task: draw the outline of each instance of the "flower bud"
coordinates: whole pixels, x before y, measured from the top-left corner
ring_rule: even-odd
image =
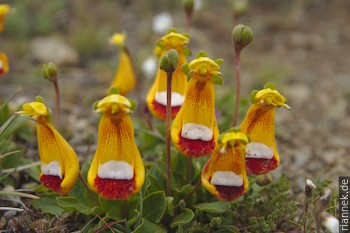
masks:
[[[175,71],[178,63],[178,52],[174,49],[170,49],[169,51],[165,52],[161,58],[160,59],[160,69],[161,69],[168,73],[173,72]]]
[[[316,186],[310,179],[306,179],[305,192],[305,193],[307,197],[311,197],[315,188],[316,188]]]
[[[57,66],[53,63],[46,63],[48,64],[44,64],[42,70],[45,80],[46,79],[52,82],[58,81],[57,80]]]
[[[185,11],[187,16],[191,16],[193,12],[194,4],[194,0],[183,0],[183,4],[184,8]]]
[[[235,48],[236,53],[240,53],[240,51],[248,45],[253,39],[253,33],[251,29],[247,26],[240,24],[233,29],[232,35],[233,39],[233,43]]]

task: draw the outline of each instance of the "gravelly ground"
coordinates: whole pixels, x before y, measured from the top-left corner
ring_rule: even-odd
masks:
[[[334,181],[333,187],[337,187],[337,180],[339,175],[350,175],[350,164],[347,157],[350,150],[349,138],[350,134],[350,80],[348,52],[350,51],[349,2],[339,0],[325,1],[309,1],[305,6],[299,1],[293,4],[289,2],[284,6],[273,1],[271,6],[264,1],[257,5],[252,5],[248,15],[243,18],[242,22],[248,24],[254,31],[254,41],[242,54],[243,93],[247,96],[252,87],[260,86],[267,81],[275,81],[287,98],[292,110],[281,109],[277,110],[277,138],[281,161],[281,167],[273,174],[286,173],[291,181],[296,192],[301,191],[306,177],[314,180],[327,178]],[[91,58],[87,61],[81,61],[76,65],[63,66],[61,85],[63,96],[63,115],[72,135],[71,143],[77,147],[82,146],[95,130],[97,118],[92,111],[91,104],[103,95],[114,73],[115,57],[109,54],[116,53],[115,49],[104,57]],[[227,84],[224,89],[233,86],[233,62],[230,35],[234,24],[224,4],[206,6],[201,12],[196,13],[191,31],[192,41],[190,47],[195,55],[201,48],[214,58],[223,57],[225,62],[222,68],[223,76]],[[31,101],[39,94],[45,97],[50,105],[54,107],[53,100],[54,94],[49,84],[37,77],[41,75],[33,67],[40,69],[40,63],[29,55],[22,59],[11,61],[12,73],[0,81],[0,98],[6,98],[21,85],[21,89],[12,100],[16,103],[22,103],[26,100]],[[160,37],[144,30],[152,14],[148,13],[142,21],[135,14],[142,12],[135,2],[125,8],[116,10],[120,17],[119,28],[125,28],[129,34],[129,49],[139,56],[135,59],[138,64],[151,53],[155,44],[153,40]],[[144,97],[151,82],[145,78],[139,92],[140,97]],[[105,69],[93,67],[94,61],[106,59],[109,66]],[[175,18],[175,24],[183,25],[183,14],[171,11]],[[8,43],[6,37],[1,48],[13,52],[10,48],[5,48]],[[184,27],[178,27],[181,33]],[[33,68],[28,71],[28,65]]]

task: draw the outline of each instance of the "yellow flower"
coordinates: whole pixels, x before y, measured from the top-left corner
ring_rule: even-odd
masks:
[[[138,192],[141,188],[144,182],[145,176],[145,171],[141,156],[134,139],[134,133],[133,124],[129,114],[133,111],[135,106],[132,101],[118,94],[111,94],[97,103],[96,107],[96,111],[103,114],[99,124],[98,135],[98,146],[90,168],[88,174],[88,183],[93,190],[105,199],[118,200],[128,199],[132,195]]]
[[[251,97],[253,104],[249,109],[243,121],[240,126],[241,130],[249,136],[251,140],[247,147],[246,156],[246,166],[248,175],[253,175],[264,174],[278,167],[280,160],[277,150],[275,140],[275,107],[285,107],[290,110],[290,108],[286,103],[286,98],[280,94],[277,90],[275,90],[273,85],[270,84],[265,86],[265,88],[259,91],[252,91]]]
[[[136,77],[133,66],[129,51],[125,45],[126,35],[121,33],[115,33],[110,39],[110,43],[119,46],[121,50],[120,53],[120,58],[118,67],[116,73],[112,82],[111,87],[117,87],[121,95],[125,95],[132,91],[134,88],[136,84]]]
[[[168,34],[161,38],[156,49],[156,54],[161,56],[167,51],[171,49],[176,49],[178,53],[178,64],[174,73],[172,77],[172,91],[171,95],[172,99],[171,104],[171,115],[172,119],[174,119],[184,101],[185,90],[187,82],[187,78],[182,70],[182,66],[187,63],[184,51],[188,51],[185,47],[189,42],[189,38],[185,35],[180,34],[174,31],[170,31]],[[158,71],[154,82],[147,96],[146,102],[151,113],[155,116],[160,119],[165,120],[166,112],[166,85],[167,75],[164,71],[160,69],[158,64]]]
[[[10,6],[6,4],[0,4],[0,34],[3,31],[4,27],[4,21],[10,9]]]
[[[189,73],[191,77],[186,88],[184,102],[171,127],[171,135],[172,141],[175,146],[180,152],[189,157],[198,157],[208,155],[214,150],[219,133],[215,113],[215,92],[213,80],[213,74],[219,75],[220,74],[218,70],[221,67],[215,62],[207,57],[199,57],[188,64]]]
[[[6,54],[0,52],[0,77],[8,73],[9,69],[8,59]]]
[[[19,114],[31,117],[37,121],[37,136],[39,152],[41,163],[41,170],[40,181],[48,188],[62,195],[67,194],[72,189],[76,182],[79,174],[79,164],[78,159],[74,151],[68,143],[56,130],[49,121],[49,112],[46,106],[41,102],[31,102],[23,105],[23,111],[16,112]]]
[[[201,182],[205,189],[222,201],[232,201],[247,192],[249,184],[246,172],[245,164],[244,151],[250,139],[243,133],[237,130],[233,130],[221,135],[218,141],[218,143],[210,159],[206,163],[202,171]]]

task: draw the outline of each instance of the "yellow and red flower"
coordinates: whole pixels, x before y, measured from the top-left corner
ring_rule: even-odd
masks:
[[[49,111],[42,101],[38,100],[35,102],[27,103],[23,105],[23,110],[16,113],[28,116],[37,121],[37,134],[38,146],[41,163],[41,170],[40,181],[48,188],[62,195],[67,194],[72,189],[76,182],[79,174],[79,164],[78,159],[74,151],[68,143],[56,130],[49,121],[50,115]]]
[[[189,63],[188,66],[184,66],[185,71],[187,68],[190,79],[185,92],[185,100],[171,127],[171,138],[174,145],[180,152],[189,157],[198,157],[208,155],[214,150],[219,133],[215,113],[215,91],[214,84],[215,80],[221,80],[219,71],[221,60],[214,61],[207,57],[205,53],[201,53],[197,58]]]
[[[118,67],[110,88],[114,87],[118,88],[119,91],[121,95],[125,95],[132,91],[134,88],[136,84],[136,77],[133,66],[129,51],[128,50],[125,44],[126,36],[125,34],[121,33],[115,33],[110,39],[110,43],[119,46],[121,50],[120,53],[120,58]]]
[[[0,51],[0,77],[8,73],[9,71],[9,64],[7,56],[5,53],[1,53]]]
[[[0,4],[0,34],[3,31],[4,27],[4,22],[6,17],[10,10],[10,6],[7,4]]]
[[[171,116],[173,120],[184,102],[185,94],[185,90],[187,82],[187,77],[182,70],[182,66],[187,63],[186,56],[185,56],[189,51],[185,46],[189,43],[189,39],[188,35],[180,34],[173,30],[170,30],[168,34],[161,38],[155,51],[158,56],[160,57],[167,51],[171,49],[176,49],[178,53],[178,64],[176,69],[172,77],[171,110]],[[166,72],[158,68],[156,78],[147,96],[146,102],[151,113],[155,116],[160,119],[165,120],[166,112],[166,90],[167,86],[166,84],[167,76]]]
[[[247,147],[246,156],[246,166],[248,175],[255,175],[264,174],[278,167],[280,160],[276,147],[275,136],[275,107],[285,107],[290,110],[290,108],[286,103],[286,98],[279,93],[275,88],[273,84],[267,84],[261,91],[252,91],[251,98],[253,104],[249,109],[243,121],[240,126],[241,130],[249,136],[251,140]]]
[[[201,181],[204,188],[220,200],[229,202],[234,200],[246,193],[248,189],[249,184],[246,172],[244,152],[249,140],[248,136],[238,130],[231,130],[230,132],[224,133],[219,137],[217,145],[210,159],[206,163],[202,171]]]
[[[129,114],[134,110],[135,106],[134,102],[118,94],[110,94],[96,104],[96,111],[103,114],[99,124],[98,137],[98,146],[90,168],[88,174],[88,182],[91,188],[103,198],[113,200],[120,200],[127,199],[132,195],[138,192],[141,188],[144,182],[145,176],[145,170],[141,156],[134,139],[134,133],[133,124]]]

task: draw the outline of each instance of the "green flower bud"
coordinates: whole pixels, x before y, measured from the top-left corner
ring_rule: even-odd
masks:
[[[163,54],[163,55],[160,59],[160,69],[161,69],[168,73],[173,72],[175,71],[178,63],[178,53],[175,49],[171,49]]]
[[[237,25],[233,30],[232,35],[233,39],[233,43],[235,48],[236,53],[238,53],[250,43],[253,39],[253,33],[251,29],[247,26],[240,24],[241,25]]]
[[[183,0],[183,3],[184,9],[187,15],[191,16],[193,12],[194,4],[194,0]]]
[[[46,79],[52,82],[56,82],[57,80],[57,66],[53,63],[46,63],[48,64],[44,64],[42,70],[45,80]]]

